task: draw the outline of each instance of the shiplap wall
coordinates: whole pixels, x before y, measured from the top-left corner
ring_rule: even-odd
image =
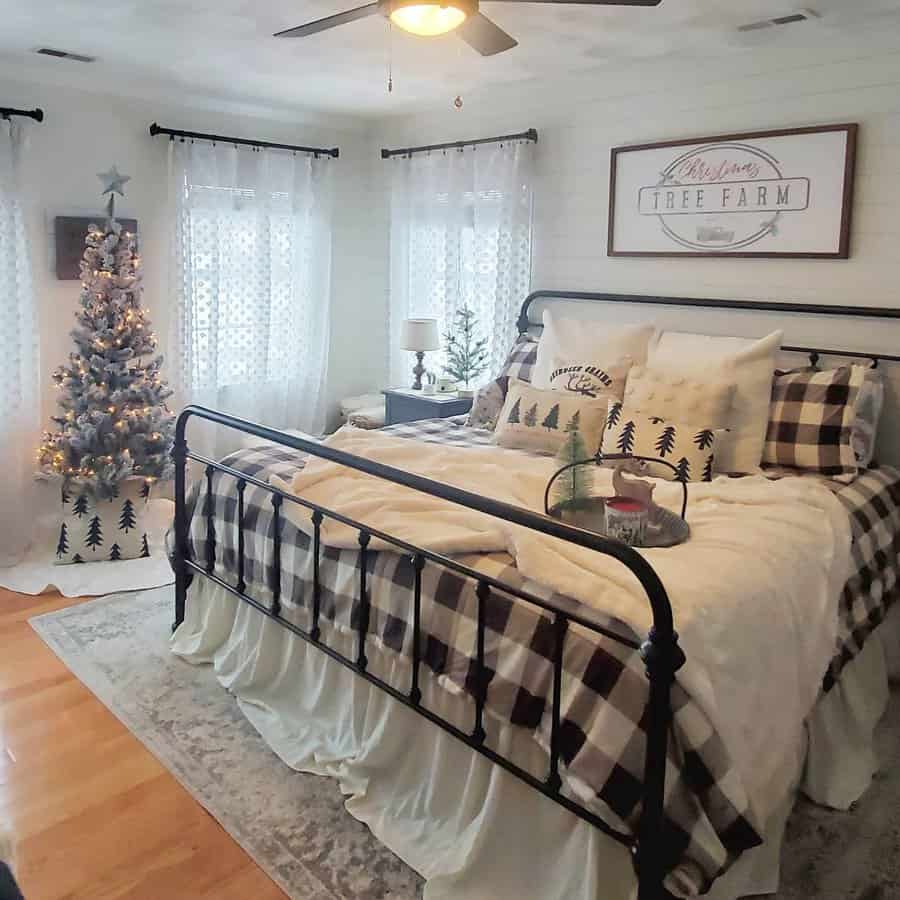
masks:
[[[777,53],[758,50],[722,60],[635,62],[628,70],[612,69],[566,81],[523,84],[465,97],[462,110],[453,109],[450,85],[446,105],[430,114],[396,118],[383,124],[378,136],[384,146],[407,146],[538,128],[533,286],[631,293],[766,299],[900,307],[900,52],[824,59],[811,52]],[[610,147],[629,143],[847,121],[860,123],[851,256],[850,260],[613,259],[606,256]],[[665,327],[721,333],[761,333],[773,327],[784,327],[791,342],[899,353],[900,324],[862,323],[794,317],[760,318],[731,313],[719,315],[653,312]],[[892,370],[891,403],[900,423],[900,366]],[[886,439],[890,456],[900,462],[900,428]]]

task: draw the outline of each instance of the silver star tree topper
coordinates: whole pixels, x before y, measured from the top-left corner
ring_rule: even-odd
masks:
[[[125,183],[131,180],[130,176],[119,173],[116,165],[114,165],[106,172],[96,174],[101,181],[103,188],[101,195],[110,194],[107,209],[107,213],[110,220],[114,219],[114,199],[116,193],[124,197],[124,187]]]

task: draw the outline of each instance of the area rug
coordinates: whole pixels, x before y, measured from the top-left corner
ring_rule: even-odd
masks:
[[[290,897],[324,900],[405,900],[422,896],[422,880],[373,837],[367,828],[347,813],[336,781],[293,771],[279,761],[240,712],[234,699],[218,684],[210,667],[194,667],[172,656],[167,649],[173,605],[171,588],[106,597],[29,620],[36,631],[82,682],[86,684],[206,808]],[[849,813],[830,811],[801,800],[791,818],[783,854],[781,900],[890,900],[900,897],[900,695],[895,693],[877,736],[884,772]]]

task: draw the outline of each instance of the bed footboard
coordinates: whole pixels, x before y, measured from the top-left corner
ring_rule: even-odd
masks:
[[[686,661],[678,645],[669,598],[656,572],[638,552],[627,546],[539,514],[202,407],[188,406],[178,416],[173,454],[175,465],[175,628],[184,620],[186,593],[193,576],[207,578],[312,645],[566,809],[631,850],[639,884],[639,900],[662,900],[670,895],[665,891],[664,801],[667,749],[672,713],[670,693],[676,672]],[[306,453],[595,551],[615,558],[639,579],[652,611],[653,626],[641,644],[570,610],[566,610],[515,585],[507,584],[444,556],[416,546],[283,491],[262,480],[190,451],[184,433],[192,416]],[[572,623],[639,651],[649,679],[646,751],[640,817],[636,836],[620,831],[562,791],[560,735],[563,656],[567,632]],[[546,776],[541,780],[485,744],[484,713],[490,675],[485,663],[486,614],[494,590],[541,608],[552,621],[552,698],[549,761]],[[422,569],[427,562],[446,568],[477,582],[475,711],[472,730],[466,732],[420,704]],[[270,606],[246,594],[244,575],[243,494],[250,483],[271,493],[274,517],[273,568],[279,573],[281,556],[280,512],[285,501],[309,509],[313,531],[313,597],[310,629],[304,629],[281,615],[280,579],[276,579]],[[369,672],[366,651],[369,624],[366,556],[371,538],[381,539],[412,559],[415,574],[412,592],[412,665],[408,690],[401,690]],[[360,548],[356,655],[349,659],[322,641],[319,623],[319,586],[320,527],[326,517],[356,529]],[[234,477],[238,503],[238,541],[237,578],[234,585],[214,573],[215,559],[195,560],[190,557],[186,470],[188,459],[203,465],[209,485],[215,472]]]

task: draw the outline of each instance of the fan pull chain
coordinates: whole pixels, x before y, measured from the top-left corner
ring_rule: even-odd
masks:
[[[461,69],[463,65],[463,54],[462,41],[457,41],[457,55],[458,67]],[[457,94],[453,101],[453,106],[457,111],[463,108],[463,100],[460,94]]]
[[[392,53],[393,33],[391,20],[388,18],[388,28],[389,32],[388,47],[388,75],[387,90],[390,95],[393,90],[392,67]]]

